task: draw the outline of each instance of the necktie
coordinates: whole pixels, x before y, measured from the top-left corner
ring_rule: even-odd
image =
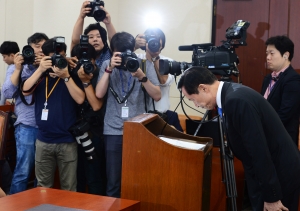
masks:
[[[223,114],[222,113],[222,108],[219,108],[218,106],[218,113],[221,118],[222,118]]]

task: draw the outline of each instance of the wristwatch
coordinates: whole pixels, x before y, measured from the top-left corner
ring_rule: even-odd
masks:
[[[83,87],[86,88],[90,85],[91,85],[91,82],[83,82]]]
[[[64,78],[64,81],[67,82],[68,82],[71,77],[71,76]]]
[[[139,82],[147,82],[148,78],[147,77],[143,77],[140,81],[139,79]]]

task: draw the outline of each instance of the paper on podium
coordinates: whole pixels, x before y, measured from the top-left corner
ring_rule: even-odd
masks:
[[[183,148],[187,149],[198,150],[203,150],[205,148],[206,144],[195,143],[191,142],[191,140],[180,139],[171,137],[162,136],[158,136],[160,139],[172,145]]]

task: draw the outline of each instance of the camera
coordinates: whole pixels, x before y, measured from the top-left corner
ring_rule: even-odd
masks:
[[[129,71],[132,72],[136,72],[139,67],[139,62],[138,62],[136,54],[130,51],[131,50],[125,50],[127,51],[123,52],[120,54],[119,55],[122,59],[121,65],[120,66],[121,68],[124,67]]]
[[[63,69],[68,66],[68,62],[67,61],[60,53],[62,50],[63,49],[62,46],[65,42],[65,38],[63,37],[56,37],[54,42],[53,45],[55,52],[51,57],[52,65],[58,67],[59,69]]]
[[[152,52],[158,52],[161,46],[160,42],[160,38],[158,36],[154,35],[145,35],[145,37],[144,37],[146,41],[148,44],[148,49]],[[141,49],[144,50],[147,48],[144,46],[142,46]]]
[[[104,1],[99,0],[95,0],[91,2],[90,3],[90,4],[85,7],[90,7],[91,9],[89,13],[87,13],[87,16],[90,17],[94,17],[94,19],[98,22],[100,22],[104,20],[106,16],[106,12],[101,8],[99,7],[102,6],[104,7]]]
[[[223,77],[230,77],[231,75],[238,76],[239,72],[237,66],[239,63],[239,58],[235,52],[235,48],[239,46],[246,46],[246,35],[247,35],[246,31],[250,24],[248,21],[238,20],[229,27],[226,31],[226,41],[221,41],[224,43],[220,46],[214,46],[210,43],[200,44],[194,44],[190,46],[179,46],[179,51],[193,51],[192,59],[192,63],[169,61],[160,60],[160,74],[166,74],[179,75],[189,67],[194,66],[201,66],[206,68],[210,70],[213,74],[222,76]]]
[[[33,64],[35,60],[35,56],[34,49],[29,45],[25,45],[27,46],[24,46],[22,50],[22,54],[20,55],[22,55],[24,59],[24,63],[23,61],[22,65],[27,64]]]
[[[84,72],[87,74],[93,73],[95,68],[91,61],[88,58],[88,46],[89,42],[88,41],[89,37],[86,35],[80,35],[80,55],[81,55],[80,59],[77,64],[75,68],[74,67],[74,72],[76,72],[81,68],[79,67],[83,66]]]

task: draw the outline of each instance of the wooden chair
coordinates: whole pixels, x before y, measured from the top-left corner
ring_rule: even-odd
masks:
[[[2,184],[2,170],[3,164],[5,160],[5,156],[6,140],[6,134],[8,127],[8,113],[5,112],[0,110],[0,187]]]

